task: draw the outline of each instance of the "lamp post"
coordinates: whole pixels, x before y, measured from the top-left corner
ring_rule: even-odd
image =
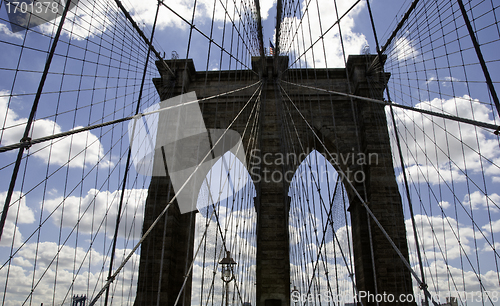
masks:
[[[237,264],[230,255],[230,251],[226,251],[226,257],[222,259],[222,260],[218,263],[222,265],[222,273],[221,278],[225,284],[226,298],[226,306],[228,306],[229,284],[235,277],[234,276],[233,269],[233,265]]]

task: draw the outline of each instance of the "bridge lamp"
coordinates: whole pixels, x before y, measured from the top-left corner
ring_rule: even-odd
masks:
[[[222,275],[221,277],[225,284],[225,294],[226,306],[230,305],[229,304],[229,282],[230,282],[234,279],[233,266],[237,264],[231,257],[230,255],[230,251],[226,251],[226,257],[222,259],[222,260],[218,263],[222,265]]]
[[[222,260],[218,263],[222,265],[222,274],[221,278],[225,283],[229,283],[231,281],[235,278],[233,272],[233,266],[237,264],[230,255],[230,251],[226,251],[226,257],[222,259]]]

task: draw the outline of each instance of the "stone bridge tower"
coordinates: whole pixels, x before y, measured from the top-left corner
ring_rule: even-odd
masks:
[[[291,97],[307,96],[309,100],[306,108],[298,102],[301,113],[310,120],[316,133],[322,141],[316,140],[311,130],[297,114],[292,114],[302,141],[309,148],[325,153],[324,144],[328,151],[343,154],[354,152],[377,155],[377,162],[363,167],[366,183],[354,185],[404,256],[408,259],[408,251],[402,204],[395,176],[386,119],[383,105],[360,101],[289,85],[287,92]],[[287,80],[291,75],[295,81],[302,80],[301,84],[342,92],[348,92],[347,77],[349,74],[352,94],[380,99],[385,86],[381,73],[369,68],[376,56],[370,55],[349,56],[346,69],[315,69],[313,78],[305,76],[314,72],[306,69],[289,69],[286,74],[279,73],[273,64],[273,58],[267,58],[263,64],[260,57],[252,59],[253,69],[257,74],[245,70],[221,71],[196,71],[193,60],[172,60],[166,62],[176,73],[175,83],[171,75],[161,65],[157,65],[161,76],[153,81],[162,99],[195,90],[198,99],[240,88],[257,82],[260,78],[263,82],[263,105],[259,138],[261,153],[280,153],[282,149],[280,134],[280,102],[278,79]],[[156,305],[158,297],[161,305],[173,306],[178,293],[183,285],[185,272],[190,264],[186,258],[192,258],[194,234],[194,213],[180,214],[178,207],[172,207],[142,244],[137,294],[135,305]],[[288,224],[289,203],[286,182],[256,184],[257,196],[255,200],[257,215],[257,273],[256,278],[257,306],[290,306],[290,270]],[[412,283],[410,274],[375,223],[370,221],[366,211],[352,189],[346,186],[350,203],[349,209],[351,220],[356,282],[358,290],[398,295],[412,293]],[[255,87],[215,99],[199,102],[207,128],[226,128],[255,90]],[[168,177],[152,177],[145,209],[144,228],[148,228],[173,196]],[[191,280],[188,278],[180,304],[190,305]],[[242,115],[231,128],[242,134],[247,116]],[[359,170],[360,165],[348,163],[336,167],[343,172]],[[261,170],[282,171],[282,166],[250,165],[261,167]],[[279,57],[279,63],[286,66],[288,57]],[[364,299],[363,305],[376,305]],[[232,107],[217,108],[221,103]],[[247,136],[243,136],[243,143],[248,144]],[[299,165],[289,165],[293,170]]]

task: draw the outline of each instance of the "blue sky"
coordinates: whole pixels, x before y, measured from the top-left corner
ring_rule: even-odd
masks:
[[[35,233],[7,267],[0,269],[0,285],[6,278],[7,268],[10,274],[6,305],[25,297],[33,284],[34,257],[38,239],[40,247],[36,269],[36,280],[55,257],[59,262],[60,288],[67,288],[80,262],[89,274],[78,277],[74,293],[93,293],[86,282],[103,284],[98,271],[107,271],[105,255],[109,248],[128,145],[127,124],[122,124],[66,138],[44,149],[44,145],[33,146],[23,161],[5,231],[0,245],[2,265],[7,260],[15,233],[14,250],[33,233]],[[500,157],[497,138],[491,132],[406,111],[396,110],[397,125],[403,142],[403,150],[420,235],[428,257],[426,265],[433,282],[452,289],[452,279],[466,290],[479,290],[473,270],[480,271],[487,290],[498,288],[498,259],[488,242],[498,244],[500,228],[499,209]],[[130,27],[113,23],[112,2],[95,3],[81,0],[78,7],[71,11],[56,52],[36,117],[32,137],[36,138],[133,114],[138,97],[146,48]],[[387,69],[392,75],[389,85],[391,97],[394,102],[452,114],[498,124],[498,119],[473,50],[458,13],[439,22],[435,17],[427,19],[429,23],[403,29],[389,50]],[[26,32],[10,33],[3,1],[0,13],[0,49],[3,54],[0,71],[0,122],[5,128],[0,136],[0,144],[16,143],[21,137],[57,23],[52,21]],[[149,178],[132,173],[126,189],[127,209],[118,244],[120,257],[130,249],[141,233],[143,208]],[[168,58],[174,49],[183,59],[187,51],[189,27],[162,6],[153,45]],[[476,7],[475,24],[479,41],[494,81],[499,81],[498,52],[498,28],[485,2]],[[347,53],[359,54],[364,44],[368,44],[373,54],[375,46],[365,2],[362,2],[342,24]],[[384,42],[410,3],[385,0],[373,0],[372,6],[379,39]],[[311,67],[343,67],[343,61],[338,38],[334,28],[325,40],[327,57],[316,56],[314,63],[310,54],[299,64]],[[156,6],[154,1],[125,0],[124,4],[149,38]],[[189,55],[199,72],[206,69],[208,40],[194,31]],[[210,33],[213,1],[199,1],[194,24],[205,33]],[[274,37],[275,3],[261,1],[265,45]],[[5,197],[16,152],[4,153],[0,165],[0,199]],[[32,303],[52,300],[52,284],[56,270],[53,263],[48,269]],[[151,60],[143,93],[144,109],[160,101],[150,79],[159,76]],[[207,66],[209,70],[236,68],[236,62],[222,54],[213,44]],[[331,25],[336,18],[330,2],[320,0],[323,30]],[[214,40],[221,44],[224,16],[218,3],[214,26]],[[185,18],[191,21],[192,1],[168,3]],[[426,38],[427,30],[441,24],[444,30],[458,26],[459,30],[446,36],[436,31]],[[310,13],[312,38],[319,36],[320,31],[315,8]],[[408,234],[413,267],[418,270],[410,228],[408,222]],[[132,272],[124,275],[123,288],[135,288]],[[57,248],[68,237],[59,259],[55,256]],[[350,1],[339,4],[340,15],[350,6]],[[396,174],[401,183],[399,160],[395,154]],[[229,50],[238,48],[226,39],[224,46]],[[67,291],[56,294],[55,301],[61,301]],[[35,229],[54,211],[40,231]],[[319,44],[313,50],[317,56],[323,52]],[[249,66],[249,58],[240,54],[242,61]],[[86,251],[94,238],[92,253]],[[102,222],[99,236],[93,234]],[[79,227],[72,228],[82,216]],[[457,239],[458,232],[462,245],[460,249]],[[389,119],[389,129],[393,135],[392,125]],[[231,23],[226,20],[227,32]]]

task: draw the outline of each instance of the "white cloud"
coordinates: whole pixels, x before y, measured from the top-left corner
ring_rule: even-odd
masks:
[[[492,270],[486,271],[481,270],[481,274],[476,276],[475,272],[464,268],[463,270],[446,263],[443,259],[429,262],[429,264],[424,266],[424,270],[426,274],[426,282],[430,293],[434,301],[441,305],[445,305],[447,298],[452,297],[458,298],[458,304],[479,305],[484,300],[483,304],[492,305],[489,299],[490,297],[492,302],[497,300],[497,293],[495,293],[498,287],[498,279],[497,272]],[[413,291],[417,299],[424,298],[423,291],[417,285],[416,281],[413,278]],[[480,294],[481,289],[479,279],[480,279],[485,291],[489,291],[489,298],[485,293],[482,300]],[[413,266],[413,271],[420,271],[420,266],[417,264]]]
[[[99,191],[95,189],[90,189],[84,197],[75,196],[59,197],[45,201],[44,210],[49,213],[53,211],[55,213],[51,216],[52,222],[59,227],[62,220],[62,226],[68,228],[73,228],[79,220],[79,231],[85,233],[91,233],[95,234],[101,224],[100,233],[106,233],[111,236],[113,235],[115,226],[118,207],[120,199],[121,190],[111,192],[109,191]],[[141,237],[142,225],[144,214],[144,206],[147,195],[147,189],[125,189],[124,201],[119,232],[120,237],[127,236],[132,229],[131,237]]]
[[[434,184],[439,182],[436,167],[445,180],[449,182],[452,176],[455,181],[462,181],[466,170],[470,173],[478,173],[483,172],[488,175],[500,175],[500,170],[495,163],[500,160],[500,153],[498,149],[498,141],[483,129],[476,128],[472,125],[453,121],[405,110],[394,108],[397,125],[402,142],[403,155],[408,171],[418,177],[422,175]],[[484,122],[493,123],[493,114],[487,106],[468,96],[451,98],[446,100],[437,98],[419,103],[414,107],[471,119]],[[392,144],[393,152],[398,152],[394,140]],[[393,131],[392,124],[389,124],[389,129]],[[494,162],[487,162],[485,158]],[[482,161],[479,152],[483,156]]]
[[[451,292],[458,291],[465,291],[469,293],[481,291],[478,278],[473,271],[467,271],[447,264],[442,260],[437,260],[432,262],[426,270],[434,276],[434,284],[440,287],[443,291],[449,288],[446,286],[449,284],[451,288]],[[486,290],[498,290],[498,280],[497,273],[492,270],[481,273],[480,278],[483,285]],[[445,297],[440,293],[441,302],[444,302]],[[463,287],[462,278],[465,282],[465,288]],[[434,288],[429,285],[429,288],[432,292]],[[456,280],[455,284],[452,283],[451,279]],[[457,288],[454,287],[456,284]]]
[[[15,256],[9,269],[5,268],[0,270],[0,286],[4,287],[7,280],[6,306],[19,305],[29,297],[33,283],[33,277],[36,288],[34,289],[31,302],[36,305],[43,303],[50,304],[54,301],[56,305],[60,305],[65,300],[64,305],[70,303],[72,294],[78,295],[87,294],[88,297],[93,294],[94,287],[99,290],[107,276],[109,258],[94,249],[88,250],[88,246],[82,247],[61,246],[53,242],[42,242],[38,244],[33,243],[25,245]],[[138,270],[139,255],[134,253],[112,285],[112,289],[117,287],[116,291],[111,290],[111,297],[116,304],[125,305],[130,295],[131,299],[128,304],[134,303]],[[115,263],[121,263],[123,259],[120,254],[128,254],[131,249],[117,249]],[[34,272],[35,254],[37,259],[37,265]],[[78,271],[79,266],[83,267]],[[124,297],[120,294],[124,292]]]
[[[20,261],[25,260],[29,262],[32,268],[36,259],[38,269],[46,269],[51,263],[57,254],[59,268],[66,270],[72,270],[75,262],[80,263],[84,262],[88,267],[89,256],[102,259],[102,255],[93,249],[88,252],[92,252],[92,254],[87,254],[87,249],[80,247],[75,248],[70,246],[65,246],[61,248],[57,243],[46,241],[38,244],[32,243],[23,246],[18,253],[15,258]],[[99,262],[94,260],[91,264],[94,266],[98,266]]]
[[[70,38],[77,40],[82,40],[100,33],[113,26],[113,21],[109,17],[110,9],[109,7],[105,8],[106,4],[100,4],[87,0],[79,0],[77,5],[68,12],[63,28],[62,35],[72,33]],[[41,24],[38,28],[40,32],[50,35],[55,35],[55,30],[60,23],[61,17],[59,17],[51,21]],[[97,15],[92,10],[99,10],[101,14]]]
[[[94,237],[95,241],[84,239],[91,230],[94,222],[93,235],[101,221],[105,221],[104,225],[108,234],[112,236],[115,225],[116,209],[120,192],[100,192],[92,188],[84,198],[75,197],[57,198],[45,202],[44,209],[48,214],[64,200],[64,217],[62,223],[62,228],[72,228],[81,217],[79,230],[80,239],[74,241],[74,236],[69,238],[64,245],[58,245],[55,241],[59,237],[46,226],[41,235],[42,243],[26,243],[14,255],[9,267],[0,268],[0,286],[4,287],[8,279],[6,305],[18,305],[28,297],[31,291],[33,278],[37,287],[33,293],[32,303],[37,304],[51,302],[54,294],[56,304],[61,304],[67,293],[66,302],[68,302],[72,294],[92,294],[94,287],[99,290],[107,276],[107,271],[109,264],[109,255],[97,250],[102,247],[101,241],[109,241],[109,237]],[[147,190],[125,190],[125,202],[120,229],[120,237],[125,237],[132,228],[132,237],[140,237],[142,227],[144,204]],[[26,205],[26,200],[19,191],[13,194],[13,205],[10,209],[0,246],[11,246],[12,234],[16,230],[15,248],[20,247],[23,240],[18,228],[13,225],[18,214],[17,224],[30,224],[36,222],[33,210]],[[117,288],[116,293],[112,293],[114,303],[125,304],[128,298],[130,303],[134,302],[138,270],[139,255],[135,253],[114,282],[111,288]],[[121,263],[132,249],[116,249],[115,267]],[[61,225],[62,207],[58,207],[51,218],[57,227]],[[2,252],[0,257],[2,264],[7,260],[8,252]],[[83,215],[83,210],[90,204],[96,204]],[[107,207],[111,207],[106,221],[104,218]],[[107,252],[110,244],[105,242],[104,247]],[[5,192],[2,192],[0,198],[5,198]],[[100,233],[105,232],[102,227]],[[63,236],[66,231],[62,229]]]
[[[491,222],[491,226],[490,223],[489,223],[481,227],[484,229],[484,230],[489,232],[492,231],[494,233],[500,232],[500,219],[497,220]]]
[[[489,208],[491,212],[499,212],[500,200],[500,196],[495,193],[490,194],[487,196],[483,193],[479,191],[475,191],[469,195],[466,195],[463,202],[466,207],[472,206],[472,209],[482,209],[486,210]]]
[[[298,304],[303,304],[309,301],[309,303],[318,303],[327,304],[333,301],[338,302],[342,305],[341,301],[348,302],[353,302],[353,284],[349,276],[349,271],[346,265],[342,262],[335,263],[331,262],[326,263],[321,259],[317,262],[310,262],[303,264],[291,264],[291,285],[297,287],[298,295],[294,295],[294,299],[298,300]],[[309,287],[310,282],[313,284],[314,288]],[[328,271],[324,270],[327,265]],[[314,275],[311,271],[315,271]]]
[[[398,38],[397,38],[394,44],[396,46],[394,47],[396,54],[397,58],[399,62],[403,62],[407,60],[415,58],[419,54],[417,50],[413,47],[413,42],[406,37],[402,36]]]
[[[421,249],[425,254],[426,258],[443,258],[444,255],[449,259],[454,259],[462,256],[461,247],[463,248],[462,252],[464,251],[468,253],[472,250],[469,244],[474,238],[474,232],[472,228],[463,224],[459,224],[456,220],[450,217],[415,215],[415,220]],[[408,243],[414,246],[415,242],[411,220],[409,219],[405,221],[406,226]],[[460,230],[460,241],[457,240],[458,234]]]
[[[426,82],[426,84],[432,83],[433,82],[437,80],[435,76],[431,76]]]
[[[456,78],[451,76],[448,76],[444,78],[444,81],[442,81],[442,85],[445,86],[451,86],[452,81],[453,82],[457,82],[460,81],[460,80]]]
[[[80,0],[78,6],[70,11],[67,17],[64,28],[68,33],[73,33],[72,39],[85,39],[92,36],[97,35],[117,25],[114,18],[118,9],[112,0],[110,4],[97,5],[93,2],[88,0]],[[155,0],[131,0],[123,2],[123,4],[139,27],[147,26],[152,27],[155,17],[158,2]],[[240,20],[238,12],[243,16],[250,15],[251,7],[247,7],[240,5],[237,6],[235,12],[235,5],[233,1],[222,1],[223,5],[217,0],[214,18],[215,22],[223,22],[230,23],[232,19],[235,23]],[[181,29],[188,29],[188,24],[166,7],[160,6],[156,27],[160,30],[170,27]],[[208,0],[198,0],[195,13],[195,25],[199,27],[204,24],[208,24],[212,17],[213,11],[214,1]],[[183,18],[191,22],[193,10],[194,2],[190,0],[182,0],[178,1],[167,1],[165,4]],[[261,15],[263,19],[268,18],[270,9],[274,3],[273,1],[263,1],[261,4]],[[51,23],[47,23],[40,26],[43,32],[49,34],[53,32],[54,25]],[[99,10],[101,18],[97,19],[93,10]],[[60,18],[55,20],[55,24],[58,24]],[[248,22],[245,16],[243,22]],[[224,13],[227,10],[229,17]],[[253,5],[253,2],[246,5]]]
[[[222,294],[216,294],[222,292],[223,292],[223,283],[220,276],[220,267],[214,276],[214,268],[210,263],[203,268],[201,264],[195,263],[193,267],[192,287],[191,298],[191,305],[196,305],[205,304],[204,302],[200,302],[201,292],[203,292],[203,297],[204,301],[209,300],[213,297],[215,306],[222,303]],[[203,282],[204,284],[203,288],[201,287],[202,281],[202,277],[204,278]],[[212,277],[213,279],[213,292],[212,291]],[[218,293],[211,295],[214,291]]]
[[[23,36],[22,32],[14,33],[11,31],[5,23],[1,23],[0,26],[0,33],[2,33],[10,37],[11,37],[19,39],[23,39]]]
[[[246,208],[228,210],[226,206],[219,204],[217,206],[217,211],[219,223],[222,231],[225,235],[225,246],[231,251],[231,255],[238,264],[234,267],[236,279],[242,296],[255,296],[255,289],[254,285],[255,280],[256,258],[256,238],[255,234],[256,224],[256,213],[253,205],[253,201],[249,201]],[[221,292],[223,283],[220,276],[221,270],[220,264],[214,266],[214,262],[217,263],[226,255],[223,247],[221,243],[221,238],[215,216],[211,219],[208,228],[206,228],[207,214],[211,215],[212,211],[209,206],[201,213],[196,215],[196,227],[194,249],[196,251],[200,243],[201,238],[205,229],[207,230],[206,240],[201,246],[193,267],[192,302],[193,306],[199,304],[202,290],[204,302],[213,293],[212,282],[216,292]],[[204,287],[201,288],[203,268],[202,269],[203,259],[205,259],[204,282]],[[222,295],[216,293],[213,297],[215,301],[221,302]],[[256,302],[251,301],[253,305]],[[223,204],[227,204],[224,200]]]
[[[406,173],[409,180],[413,182],[423,183],[438,184],[445,182],[449,182],[453,179],[454,182],[461,182],[465,181],[465,176],[457,171],[453,166],[451,170],[448,168],[444,168],[436,169],[434,166],[416,165],[406,166]],[[401,172],[397,178],[398,182],[404,182],[403,174]]]
[[[447,201],[441,201],[437,204],[444,209],[446,209],[450,207],[452,205]]]
[[[299,29],[291,47],[285,44],[281,45],[281,51],[284,52],[294,53],[296,57],[300,55],[304,52],[303,45],[297,46],[297,40],[300,41],[304,40],[306,48],[311,45],[329,28],[330,28],[337,18],[333,1],[323,0],[319,0],[317,4],[321,13],[319,14],[315,3],[311,3],[307,12],[305,10],[308,1],[303,0],[301,4],[302,12],[302,22],[301,27],[305,27],[303,31]],[[337,24],[324,36],[324,44],[327,62],[325,62],[325,56],[323,50],[323,43],[320,39],[305,55],[308,67],[344,67],[344,62]],[[361,2],[347,15],[340,22],[345,50],[346,56],[353,54],[360,54],[362,47],[367,44],[367,40],[363,34],[354,32],[355,19],[365,6],[364,2]],[[300,21],[297,17],[285,17],[282,23],[282,32],[296,33]],[[339,16],[341,16],[353,5],[354,1],[337,1]],[[288,43],[291,43],[290,38],[287,39]],[[309,25],[310,27],[311,35],[309,35]],[[305,60],[303,56],[301,60]]]
[[[485,242],[484,245],[484,246],[482,251],[485,252],[492,252],[493,250],[492,246],[489,244]],[[500,248],[500,242],[495,242],[494,244],[494,248],[495,250],[499,250]]]
[[[261,18],[264,20],[268,18],[269,16],[269,10],[275,5],[276,1],[277,0],[267,0],[265,1],[260,1],[261,14]]]
[[[45,148],[50,142],[43,143],[34,145],[30,148],[30,152],[35,152],[34,156],[52,164],[61,165],[68,163],[70,167],[81,168],[85,166],[92,166],[98,163],[103,166],[112,166],[112,162],[105,159],[101,160],[104,155],[104,149],[97,136],[88,131],[85,131],[72,136],[65,137],[60,139],[54,140],[51,145]],[[0,122],[0,126],[5,126],[1,138],[1,144],[7,145],[19,142],[23,135],[27,119],[19,116],[13,109],[8,106],[8,97],[9,93],[5,91],[0,91]],[[61,126],[52,120],[45,119],[35,120],[31,129],[30,137],[34,139],[63,132]]]
[[[152,26],[156,11],[157,1],[153,0],[129,0],[130,6],[127,6],[132,16],[136,22],[145,22],[148,26]],[[165,7],[161,7],[159,13],[159,17],[157,21],[157,25],[158,29],[162,29],[166,27],[187,28],[187,24]],[[193,1],[185,0],[181,0],[179,1],[169,1],[164,3],[167,5],[185,19],[191,21],[193,6]],[[208,11],[210,6],[206,6],[207,1],[198,1],[195,19],[201,15],[205,15]],[[216,16],[219,16],[224,13],[219,11]]]
[[[26,205],[26,200],[25,195],[18,191],[15,191],[12,196],[11,205],[8,212],[7,216],[6,221],[0,242],[0,246],[12,246],[12,241],[14,238],[14,247],[19,246],[22,242],[23,238],[19,230],[18,224],[30,224],[35,222],[35,218],[33,210]],[[7,192],[0,192],[0,208],[4,205]]]
[[[451,86],[451,83],[454,82],[459,82],[460,80],[460,79],[450,76],[446,76],[441,80],[441,84],[446,87]],[[426,84],[429,84],[436,81],[440,81],[434,76],[431,76],[426,82]],[[417,51],[414,51],[415,55]]]

